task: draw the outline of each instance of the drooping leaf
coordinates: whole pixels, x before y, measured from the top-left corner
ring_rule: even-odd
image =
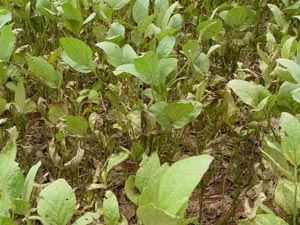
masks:
[[[115,225],[117,224],[120,217],[119,208],[118,202],[116,197],[113,192],[109,190],[110,191],[106,191],[105,198],[103,202],[103,211],[105,223],[109,225]]]
[[[78,39],[72,38],[68,38],[64,37],[66,38],[60,38],[60,43],[63,48],[62,56],[63,60],[75,70],[82,73],[88,73],[92,71],[93,65],[92,59],[93,53],[91,49],[87,44],[82,41]]]
[[[55,225],[66,225],[74,214],[76,205],[76,198],[74,193],[72,189],[68,183],[63,179],[58,179],[45,188],[40,192],[39,199],[37,207],[37,211],[40,217],[41,217],[49,223]]]
[[[45,60],[39,57],[28,56],[26,59],[27,59],[27,62],[30,69],[36,76],[41,77],[48,86],[52,88],[59,88],[62,82],[63,77],[62,77],[61,73],[60,73],[54,69],[54,67]]]
[[[125,161],[129,156],[127,152],[121,151],[123,152],[121,152],[117,154],[111,154],[108,159],[107,162],[105,169],[102,173],[102,178],[105,180],[111,170],[116,166]]]

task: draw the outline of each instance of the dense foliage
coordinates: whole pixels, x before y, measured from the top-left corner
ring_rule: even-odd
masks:
[[[300,31],[300,1],[284,0],[206,0],[201,1],[141,0],[2,0],[0,4],[0,168],[0,225],[25,224],[63,225],[106,224],[182,225],[193,224],[230,224],[249,225],[299,224],[300,193],[298,179],[298,167],[300,163],[300,44],[297,39]]]

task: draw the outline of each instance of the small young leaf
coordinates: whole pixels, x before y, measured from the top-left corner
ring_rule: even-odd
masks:
[[[119,211],[119,207],[118,202],[116,197],[112,191],[107,191],[105,195],[105,198],[103,202],[103,211],[105,223],[108,225],[115,225],[117,224],[120,217]]]
[[[72,189],[68,183],[63,179],[58,179],[45,188],[40,192],[38,204],[37,209],[39,216],[49,223],[55,225],[66,225],[74,214],[76,205],[76,198],[74,193]]]

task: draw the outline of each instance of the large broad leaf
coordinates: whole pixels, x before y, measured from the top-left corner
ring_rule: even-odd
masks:
[[[277,184],[275,190],[274,200],[276,204],[282,208],[288,215],[292,215],[293,213],[294,206],[295,192],[295,184],[292,182],[288,180],[284,179],[279,179],[277,182]],[[297,207],[299,210],[300,206],[300,194],[298,191],[297,193]]]
[[[200,23],[199,24],[196,29],[200,36],[200,39],[203,40],[208,40],[212,38],[221,32],[223,29],[222,21],[218,19],[209,19],[211,20],[207,20]]]
[[[138,24],[144,20],[148,15],[149,5],[149,0],[136,0],[133,6],[132,13],[134,20],[137,24]]]
[[[68,183],[63,179],[58,179],[48,186],[41,191],[39,196],[39,200],[38,204],[37,209],[39,216],[49,223],[55,225],[66,225],[73,215],[75,210],[76,204],[76,198],[74,193],[72,189]]]
[[[48,86],[52,88],[59,88],[62,82],[63,76],[62,78],[62,74],[55,70],[53,66],[45,60],[39,57],[36,57],[30,56],[26,58],[29,68],[36,76],[41,77]]]
[[[213,159],[213,157],[206,155],[201,155],[187,158],[179,161],[173,164],[166,172],[162,177],[160,181],[159,186],[158,201],[154,204],[158,207],[172,214],[176,215],[188,201],[191,194],[200,181],[205,172],[208,170],[209,166]],[[176,184],[176,188],[174,188],[174,184]]]
[[[169,104],[165,102],[158,102],[153,105],[150,107],[150,111],[154,114],[158,123],[167,130],[169,130],[173,125],[176,129],[180,129],[182,128],[189,123],[194,121],[199,115],[202,109],[202,105],[198,102],[192,101],[181,101]]]
[[[239,225],[287,225],[289,224],[282,219],[272,214],[260,214],[255,217],[255,219],[251,220],[242,221],[237,224]]]
[[[241,99],[244,103],[253,107],[257,107],[261,101],[265,99],[266,97],[270,96],[270,92],[264,87],[261,85],[256,84],[241,80],[232,80],[228,83],[228,87],[232,89],[237,96],[241,98]]]
[[[185,225],[190,224],[196,220],[198,218],[194,218],[184,219],[179,217],[171,214],[157,207],[153,204],[143,206],[139,207],[137,211],[137,215],[142,224],[147,225]]]
[[[4,26],[1,30],[0,41],[0,61],[4,61],[7,62],[9,61],[14,48],[15,42],[15,37],[12,31],[13,25],[11,24],[12,25],[8,25]]]
[[[127,44],[121,48],[117,45],[113,43],[109,42],[101,42],[96,44],[96,46],[100,48],[105,52],[107,61],[113,66],[116,67],[120,66],[120,65],[132,63],[134,58],[138,57],[137,56],[135,52],[131,46]]]
[[[74,135],[81,135],[83,136],[87,134],[88,124],[87,120],[85,118],[77,116],[65,116],[64,118],[66,122],[66,127],[65,129],[69,134]]]
[[[62,52],[62,56],[63,60],[75,70],[82,73],[88,73],[92,71],[93,66],[92,57],[93,53],[91,49],[87,44],[82,41],[78,39],[72,38],[60,38],[60,43],[62,46],[64,51]]]
[[[105,195],[105,198],[103,202],[103,211],[105,223],[109,225],[115,225],[117,224],[120,217],[119,210],[118,202],[116,197],[112,191],[107,191]]]
[[[282,143],[281,142],[282,147],[282,151],[286,159],[293,165],[299,165],[300,163],[300,125],[299,121],[295,117],[288,113],[282,113],[281,116],[280,121],[280,125],[282,129],[282,139],[281,137]]]
[[[166,35],[159,43],[159,44],[156,49],[156,56],[157,54],[158,58],[162,58],[166,57],[170,54],[174,47],[176,41],[175,37],[171,35]]]
[[[282,58],[278,59],[277,58],[277,62],[287,68],[294,80],[299,84],[300,84],[300,66],[294,62],[288,59]]]
[[[160,167],[160,161],[158,156],[156,152],[155,152],[148,158],[144,158],[141,164],[141,166],[138,170],[136,174],[135,182],[136,186],[140,192],[142,192],[144,188],[148,185],[148,183],[151,178],[151,176],[153,176]]]
[[[250,13],[250,10],[243,6],[241,6],[232,9],[228,11],[226,22],[232,26],[242,26],[246,21]]]
[[[113,73],[116,75],[119,75],[123,73],[127,73],[132,75],[138,78],[142,81],[147,84],[150,84],[151,82],[150,78],[147,76],[140,73],[136,71],[134,64],[125,64],[118,66]]]
[[[23,199],[29,202],[31,195],[31,194],[33,187],[35,176],[37,172],[37,171],[41,165],[41,161],[38,162],[38,163],[33,166],[32,166],[27,175],[25,180],[24,187],[22,195],[22,199]]]
[[[158,72],[158,58],[156,54],[152,51],[150,51],[148,52],[142,56],[134,59],[134,64],[136,71],[146,76],[152,81],[154,80],[155,76],[157,76]]]

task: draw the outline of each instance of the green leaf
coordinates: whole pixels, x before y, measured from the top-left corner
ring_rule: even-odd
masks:
[[[156,54],[152,51],[149,51],[142,56],[134,59],[134,64],[136,71],[146,76],[153,82],[153,81],[156,75],[157,77],[158,71],[158,58]]]
[[[172,51],[174,47],[176,41],[175,37],[171,35],[166,35],[159,43],[159,44],[156,49],[156,54],[158,58],[163,58],[168,56]]]
[[[81,23],[83,22],[83,18],[79,9],[72,6],[72,4],[68,2],[64,2],[61,6],[62,11],[62,15],[65,19],[69,20],[73,20]]]
[[[163,17],[161,23],[161,27],[163,31],[167,26],[170,18],[173,12],[179,3],[178,1],[174,2],[165,12],[163,10],[162,12],[164,16]]]
[[[27,200],[19,199],[13,199],[12,202],[14,206],[14,213],[20,215],[29,215],[31,207],[31,205]]]
[[[299,165],[300,163],[300,125],[299,121],[295,117],[288,113],[285,113],[285,112],[281,114],[280,123],[282,134],[281,142],[282,147],[282,151],[286,159],[293,165]]]
[[[169,130],[171,129],[171,124],[169,119],[166,115],[164,111],[164,109],[168,104],[165,102],[157,102],[148,109],[154,114],[157,121],[164,129]]]
[[[108,159],[107,162],[105,169],[102,173],[102,178],[105,180],[111,170],[112,169],[116,166],[125,161],[129,156],[127,152],[121,152],[117,154],[111,154]]]
[[[269,96],[270,96],[270,92],[264,87],[261,85],[256,84],[241,80],[232,80],[228,83],[228,87],[232,89],[237,96],[241,98],[242,101],[246,104],[255,108],[259,105],[260,102]]]
[[[25,91],[24,82],[23,80],[19,80],[16,88],[15,95],[15,104],[21,112],[24,112],[25,107],[26,97]]]
[[[8,62],[13,52],[16,40],[14,35],[12,31],[13,25],[12,23],[11,25],[7,25],[5,26],[1,29],[0,42],[0,61],[3,61]]]
[[[198,184],[206,171],[208,170],[209,166],[213,159],[213,157],[206,155],[201,155],[187,158],[179,161],[173,164],[162,177],[160,181],[159,186],[158,200],[156,204],[157,207],[166,211],[172,214],[176,215],[188,201],[190,196],[195,188]],[[173,187],[176,182],[176,188]]]
[[[7,217],[0,217],[0,224],[3,225],[18,225],[18,222],[11,218]]]
[[[66,127],[65,129],[69,134],[74,135],[79,135],[84,136],[87,134],[88,124],[87,120],[85,118],[77,116],[65,116],[64,118],[66,122]]]
[[[123,8],[125,6],[131,1],[129,0],[105,0],[105,3],[106,1],[108,5],[114,10],[119,10]]]
[[[101,213],[99,212],[86,212],[85,214],[76,220],[73,224],[74,225],[87,225],[91,224],[96,221],[98,221],[101,215]]]
[[[54,19],[56,17],[56,13],[55,8],[51,0],[37,0],[36,5],[36,7],[35,7],[39,15],[43,15],[47,18]]]
[[[6,109],[6,103],[7,103],[6,99],[4,99],[1,95],[0,97],[0,115],[3,114],[3,113]]]
[[[300,84],[300,66],[291,60],[282,58],[280,58],[276,60],[277,62],[287,68],[289,72],[295,81],[299,84]]]
[[[232,9],[228,11],[226,22],[230,25],[233,26],[237,26],[239,27],[243,25],[246,21],[248,17],[250,12],[249,12],[250,10],[243,6],[241,6]]]
[[[11,21],[12,17],[12,14],[9,10],[5,9],[0,9],[0,30],[7,22]]]
[[[108,32],[107,39],[111,41],[117,41],[115,42],[122,40],[125,34],[125,27],[122,25],[116,22],[112,23]]]
[[[135,52],[131,46],[127,44],[121,48],[117,45],[113,43],[109,42],[101,42],[96,44],[96,46],[100,48],[105,52],[108,63],[115,67],[117,67],[121,65],[126,64],[132,63],[134,58],[138,57],[137,56]]]
[[[183,22],[183,18],[182,18],[181,14],[176,14],[171,17],[167,26],[167,29],[176,30],[174,31],[179,31],[182,27]]]
[[[133,6],[132,13],[134,21],[138,24],[139,24],[148,16],[149,4],[149,0],[136,0]]]
[[[45,188],[40,192],[39,199],[37,207],[37,211],[40,217],[51,224],[56,225],[66,225],[74,214],[76,205],[76,198],[74,193],[72,189],[68,183],[63,179],[58,179]]]
[[[285,58],[289,58],[293,56],[297,49],[297,44],[296,37],[289,37],[288,39],[284,40],[281,50],[281,57]]]
[[[196,220],[197,218],[184,219],[177,216],[171,214],[157,207],[153,204],[148,204],[150,205],[145,205],[138,208],[137,213],[138,218],[141,220],[142,224],[147,225],[185,225],[190,224]]]
[[[180,120],[184,117],[191,113],[193,111],[194,107],[192,103],[187,103],[175,102],[177,103],[172,103],[165,107],[164,110],[164,111],[167,116],[169,120],[172,124],[176,124],[175,127],[179,127],[179,128],[183,127]]]
[[[23,191],[24,178],[21,170],[16,162],[12,162],[8,161],[3,162],[3,159],[5,159],[5,157],[2,158],[2,154],[1,157],[0,162],[4,163],[0,167],[7,167],[0,171],[0,194],[2,191],[2,183],[5,178],[7,181],[8,196],[11,198],[19,198],[21,195]]]
[[[280,27],[283,33],[286,33],[288,29],[289,25],[289,24],[286,19],[283,13],[276,5],[272,4],[268,4],[268,6],[272,13],[274,17],[276,22]]]
[[[23,191],[22,198],[23,199],[29,202],[31,195],[33,187],[34,181],[37,171],[41,165],[41,161],[38,162],[38,163],[33,166],[32,166],[27,175],[25,180],[24,187]]]
[[[292,215],[293,213],[294,204],[295,188],[295,184],[292,182],[288,180],[284,179],[279,179],[277,182],[277,184],[275,190],[274,199],[275,203],[283,209],[288,215]],[[297,207],[299,210],[300,206],[300,194],[298,191],[297,196]]]
[[[141,166],[136,173],[135,184],[139,191],[142,192],[143,190],[147,185],[152,176],[153,176],[160,167],[160,161],[157,152],[153,152],[149,158],[144,158],[141,164]]]
[[[45,60],[39,57],[28,56],[26,59],[30,70],[37,76],[42,78],[47,85],[52,88],[59,88],[62,82],[62,80],[63,78],[61,73],[57,71],[55,71],[54,67]]]
[[[135,177],[130,175],[126,180],[125,185],[125,191],[126,195],[130,201],[134,203],[136,205],[138,205],[139,200],[139,196],[140,196],[135,186]]]
[[[272,214],[259,214],[261,215],[257,215],[254,220],[248,220],[239,222],[238,225],[276,225],[287,225],[289,224],[282,219]]]
[[[62,56],[63,60],[75,70],[82,73],[88,73],[92,71],[93,65],[92,57],[93,53],[91,49],[87,44],[82,41],[78,39],[72,38],[60,38],[60,43],[62,46],[64,51],[62,52]]]
[[[48,118],[52,123],[56,124],[60,118],[69,114],[68,112],[68,108],[66,103],[62,101],[60,102],[52,103],[49,108],[48,114]]]
[[[223,26],[221,20],[217,19],[212,19],[204,21],[200,23],[199,23],[196,29],[199,34],[201,40],[208,40],[212,38],[218,34],[223,30]]]
[[[108,225],[115,225],[117,224],[120,217],[119,210],[118,202],[116,197],[113,192],[109,190],[110,191],[106,191],[105,198],[103,202],[103,211],[105,223]]]

